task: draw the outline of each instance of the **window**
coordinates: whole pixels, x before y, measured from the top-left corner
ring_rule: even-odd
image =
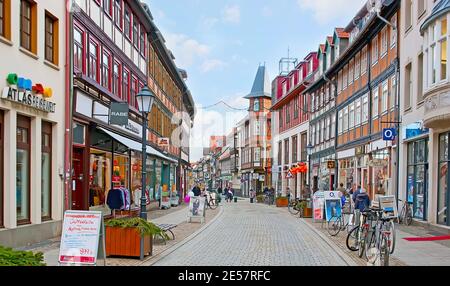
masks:
[[[396,105],[397,86],[396,81],[396,76],[393,76],[391,79],[391,91],[389,94],[389,105],[390,109],[393,109]]]
[[[124,20],[124,32],[127,38],[131,40],[131,15],[130,11],[128,7],[125,7]]]
[[[108,89],[109,90],[111,90],[111,56],[109,53],[109,52],[104,49],[103,48],[102,65],[102,86]]]
[[[418,5],[418,18],[420,19],[423,14],[424,14],[425,10],[425,1],[417,1]]]
[[[287,83],[285,80],[282,84],[282,91],[283,97],[287,92]]]
[[[290,123],[290,104],[289,104],[285,106],[286,114],[286,119],[285,117],[286,121],[286,124]]]
[[[379,55],[378,44],[378,38],[376,35],[375,37],[372,41],[372,47],[371,51],[372,55],[372,65],[376,64],[378,60]]]
[[[130,73],[127,69],[123,68],[122,87],[122,99],[125,101],[129,102],[130,90],[130,82],[131,78],[130,77]]]
[[[407,32],[412,26],[412,25],[413,5],[412,0],[406,0],[405,11],[405,26]]]
[[[343,132],[347,132],[349,128],[349,120],[348,122],[349,117],[348,114],[349,110],[349,106],[345,106],[347,107],[344,107],[343,120]]]
[[[284,150],[284,164],[287,165],[289,164],[289,139],[286,139],[284,142],[285,147]]]
[[[18,225],[30,223],[30,156],[31,146],[30,137],[31,135],[30,118],[19,115],[17,117],[17,127],[16,170],[16,216]]]
[[[338,114],[338,133],[339,135],[342,134],[343,130],[343,110],[340,110]]]
[[[311,137],[310,141],[311,141],[313,146],[317,145],[316,144],[315,139],[315,125],[312,125],[311,127],[311,131],[310,135]]]
[[[133,16],[133,40],[132,38],[135,47],[138,48],[139,48],[139,25],[137,19],[137,18],[134,14]]]
[[[335,134],[336,130],[335,132],[336,122],[336,118],[337,117],[333,116],[332,117],[331,121],[332,119],[331,132],[331,138],[335,138]]]
[[[290,90],[292,90],[293,89],[295,85],[294,84],[294,73],[290,78]]]
[[[86,143],[86,133],[85,135],[86,126],[75,122],[74,124],[73,133],[73,140],[74,144],[81,145],[85,145]]]
[[[0,36],[5,36],[6,17],[5,16],[6,13],[5,0],[0,0]]]
[[[369,115],[368,100],[368,96],[367,94],[363,97],[362,114],[362,123],[367,123],[368,121]]]
[[[279,141],[278,144],[278,165],[282,165],[282,141]]]
[[[390,39],[391,49],[395,47],[396,46],[398,29],[395,30],[391,28],[390,31]],[[396,14],[391,18],[391,22],[393,26],[397,27],[397,16]]]
[[[367,72],[368,60],[367,51],[367,47],[364,47],[362,51],[361,58],[361,75],[363,75]]]
[[[99,76],[98,72],[99,68],[99,63],[98,59],[99,53],[99,48],[97,43],[91,39],[89,46],[89,58],[88,62],[89,64],[89,71],[88,76],[93,79],[97,81],[99,81]]]
[[[387,29],[386,27],[382,30],[381,35],[381,57],[383,57],[387,54],[388,46]]]
[[[338,87],[338,95],[342,90],[342,71],[339,71],[338,76],[338,85],[337,83]]]
[[[440,80],[446,80],[447,78],[447,19],[445,18],[441,20],[441,30],[440,51]]]
[[[344,91],[347,87],[348,81],[348,71],[347,67],[348,66],[344,67],[343,74],[343,89]]]
[[[423,53],[421,53],[418,57],[418,63],[417,89],[417,101],[418,103],[422,101],[424,99],[423,96],[423,81],[424,83],[423,70],[424,66],[423,65]]]
[[[260,110],[260,104],[259,99],[255,99],[254,102],[254,107],[253,111],[255,112],[259,112]]]
[[[299,97],[297,96],[294,100],[294,119],[297,119],[299,115]]]
[[[21,0],[20,23],[20,43],[21,47],[35,54],[37,53],[36,36],[36,3],[26,0]]]
[[[41,214],[42,220],[47,220],[51,219],[51,200],[52,178],[52,124],[47,122],[42,122],[42,154],[41,161],[42,159],[41,170]]]
[[[355,109],[355,125],[356,127],[360,125],[361,123],[361,99],[357,99],[355,103],[356,108]]]
[[[349,84],[348,82],[349,85],[353,83],[354,79],[354,62],[355,61],[351,60],[349,66],[349,73],[348,77],[350,78],[348,80]]]
[[[283,124],[283,110],[279,110],[281,111],[278,111],[279,117],[279,128],[282,128]]]
[[[260,122],[261,123],[258,118],[254,120],[255,124],[254,126],[255,128],[254,132],[255,134],[256,135],[258,136],[261,135],[261,130],[260,126],[261,128],[260,124],[261,126]]]
[[[146,35],[145,30],[143,26],[141,26],[140,31],[140,49],[141,55],[146,56]]]
[[[316,144],[319,145],[320,143],[320,122],[318,121],[315,126],[316,132],[315,130],[316,138]]]
[[[292,139],[292,163],[296,163],[298,160],[298,138],[297,136],[293,136]]]
[[[387,112],[388,108],[388,103],[389,89],[388,82],[387,80],[383,83],[382,87],[381,104],[381,113]]]
[[[122,29],[123,25],[122,7],[122,0],[114,0],[114,16],[115,14],[114,19],[116,26]]]
[[[112,16],[112,0],[103,0],[103,9],[107,15]]]
[[[261,148],[259,147],[255,148],[254,149],[254,161],[255,163],[259,163],[261,160]]]
[[[326,136],[325,134],[326,130],[325,126],[326,124],[326,120],[325,117],[322,121],[321,119],[321,125],[322,123],[321,130],[321,143],[325,141],[325,136]]]
[[[115,61],[114,63],[113,72],[113,92],[117,97],[121,98],[121,76],[120,78],[121,72],[120,67],[120,63],[119,63]]]
[[[131,88],[131,90],[129,100],[129,105],[133,107],[137,107],[137,103],[136,98],[137,93],[139,92],[138,81],[134,76],[132,79]]]
[[[372,111],[372,118],[377,118],[379,115],[379,88],[378,85],[375,89],[374,87],[373,94]]]
[[[355,122],[354,123],[355,116],[355,112],[354,110],[355,106],[354,102],[349,105],[349,128],[350,130],[354,128]]]
[[[75,26],[74,27],[74,68],[79,71],[82,72],[84,71],[84,67],[83,69],[84,63],[83,59],[84,53],[84,33],[79,29]]]
[[[46,11],[45,18],[45,59],[48,61],[57,65],[58,63],[58,20],[53,16]]]
[[[405,69],[405,85],[404,104],[404,108],[405,110],[409,108],[411,105],[411,95],[413,91],[412,88],[412,65],[411,63],[407,65]]]

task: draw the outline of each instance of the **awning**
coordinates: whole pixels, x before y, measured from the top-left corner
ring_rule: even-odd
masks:
[[[99,129],[113,138],[130,149],[141,152],[142,150],[142,143],[136,141],[112,132],[100,127],[97,128]],[[174,163],[178,163],[178,161],[171,158],[158,151],[154,148],[150,146],[147,145],[147,154],[149,154]]]

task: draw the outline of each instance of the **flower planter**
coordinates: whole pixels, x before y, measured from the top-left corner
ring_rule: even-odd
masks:
[[[137,228],[131,228],[111,227],[107,226],[106,229],[105,241],[106,247],[106,255],[109,256],[137,257],[140,257],[140,251],[141,237]],[[144,236],[144,256],[148,255],[152,255],[152,250],[153,242],[151,236]]]
[[[303,217],[306,218],[312,218],[312,208],[304,208],[303,211]]]
[[[288,199],[289,198],[277,198],[276,201],[276,206],[279,207],[288,207],[289,202]]]

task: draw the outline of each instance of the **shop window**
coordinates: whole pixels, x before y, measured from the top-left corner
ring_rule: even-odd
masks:
[[[411,203],[413,203],[413,214],[415,218],[426,220],[426,215],[428,175],[428,139],[413,142],[408,144],[408,166],[407,189],[407,200]]]
[[[37,33],[37,3],[27,0],[21,0],[20,13],[20,46],[25,49],[37,55],[37,45],[36,41]]]
[[[17,118],[17,124],[16,141],[17,145],[16,154],[16,208],[17,222],[19,225],[30,223],[30,160],[31,142],[30,138],[31,134],[31,129],[30,118],[18,115]]]
[[[90,149],[90,163],[89,186],[89,205],[90,209],[97,207],[101,207],[105,205],[107,192],[112,188],[111,183],[115,179],[114,176],[111,176],[111,166],[112,156],[111,152],[108,152],[96,149]]]
[[[4,137],[4,128],[3,115],[3,111],[0,110],[0,228],[2,228],[4,224],[3,221],[3,213],[4,209],[3,200],[4,193],[3,178],[4,174],[3,173],[3,149],[4,141],[3,143]]]
[[[45,59],[53,64],[58,65],[59,55],[59,23],[58,19],[47,11],[45,11]]]
[[[450,226],[449,218],[450,212],[449,207],[450,201],[450,197],[448,193],[448,187],[450,184],[450,173],[448,170],[450,164],[449,151],[450,146],[449,141],[449,133],[444,134],[440,135],[439,144],[439,166],[438,173],[438,200],[437,219],[439,224]]]
[[[51,194],[52,186],[52,148],[52,124],[47,122],[42,122],[42,140],[41,145],[42,151],[41,158],[42,162],[41,167],[41,214],[42,220],[51,220],[51,206],[52,192]]]

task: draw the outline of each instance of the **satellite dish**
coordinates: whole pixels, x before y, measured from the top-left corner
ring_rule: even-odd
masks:
[[[383,0],[368,0],[367,4],[366,5],[367,9],[369,13],[380,13],[383,5]]]

